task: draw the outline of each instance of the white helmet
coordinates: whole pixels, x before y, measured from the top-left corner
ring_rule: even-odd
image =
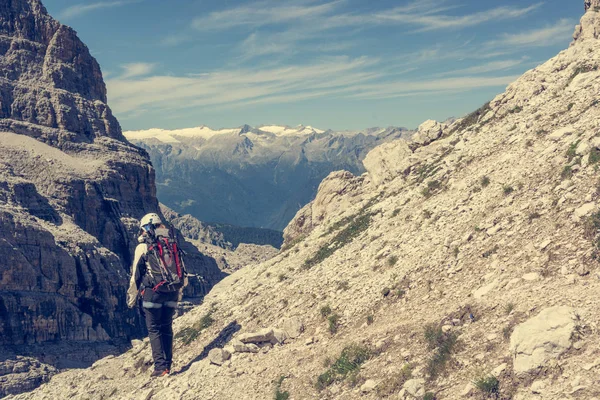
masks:
[[[141,228],[149,224],[156,225],[154,226],[162,224],[162,222],[159,215],[155,213],[149,213],[144,216],[140,221],[140,228]]]

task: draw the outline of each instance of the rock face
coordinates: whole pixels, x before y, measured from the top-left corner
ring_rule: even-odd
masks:
[[[61,340],[90,343],[129,338],[142,333],[142,324],[137,311],[128,310],[125,303],[125,291],[132,254],[137,242],[137,220],[146,213],[158,211],[153,170],[146,152],[128,143],[106,103],[106,92],[99,66],[73,30],[52,19],[38,0],[7,0],[0,5],[0,346],[9,346],[18,352],[27,353],[24,346],[44,344],[43,351],[48,357],[55,350],[60,353]],[[204,257],[188,244],[182,244],[189,252],[188,262],[192,273],[203,276],[205,280],[194,279],[186,294],[200,298],[222,276],[214,260]]]
[[[155,130],[124,133],[129,140],[147,150],[157,171],[158,195],[163,203],[183,214],[190,214],[202,221],[272,229],[282,231],[299,209],[313,198],[321,181],[332,171],[347,170],[355,174],[364,172],[362,161],[367,153],[377,145],[402,137],[410,137],[412,132],[402,128],[372,129],[355,132],[322,131],[314,128],[301,126],[294,128],[274,126],[253,127],[245,126],[235,129],[212,130],[206,127],[187,129],[176,131]]]
[[[585,8],[586,14],[582,18],[580,24],[576,27],[574,35],[574,42],[590,39],[598,39],[600,36],[600,28],[599,24],[600,20],[600,0],[585,0]]]
[[[543,310],[540,314],[515,328],[510,340],[510,349],[514,355],[514,370],[518,373],[526,372],[546,365],[549,360],[557,358],[571,347],[571,340],[575,327],[574,316],[575,310],[564,305]]]

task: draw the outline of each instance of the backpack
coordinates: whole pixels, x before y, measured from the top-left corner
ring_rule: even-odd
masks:
[[[183,261],[183,251],[179,248],[174,236],[173,231],[165,228],[160,228],[148,232],[147,244],[148,248],[146,255],[146,259],[147,273],[150,279],[149,282],[154,292],[168,293],[180,290],[184,284],[184,278],[186,273]]]

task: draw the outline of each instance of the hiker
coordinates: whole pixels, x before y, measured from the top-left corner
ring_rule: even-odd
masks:
[[[139,244],[136,248],[131,273],[130,285],[127,294],[127,303],[130,309],[137,305],[140,294],[142,301],[142,312],[145,318],[151,346],[154,363],[154,370],[151,377],[161,377],[169,374],[172,366],[172,354],[173,338],[172,323],[177,303],[181,298],[182,289],[187,283],[187,276],[183,262],[183,252],[178,248],[173,229],[168,229],[162,222],[158,214],[151,213],[144,216],[140,222],[140,235],[138,239]]]

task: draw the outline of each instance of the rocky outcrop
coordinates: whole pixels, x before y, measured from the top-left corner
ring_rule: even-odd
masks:
[[[135,337],[143,333],[141,320],[136,310],[128,310],[125,303],[125,289],[138,231],[137,220],[146,213],[158,211],[154,172],[146,152],[126,141],[117,122],[106,103],[106,90],[98,64],[73,30],[52,19],[38,0],[8,0],[0,4],[0,166],[0,344],[18,353],[34,353],[57,361],[63,339],[89,347],[88,354],[96,354],[90,344]],[[203,256],[190,244],[182,244],[188,251],[188,265],[193,275],[186,295],[201,298],[222,275],[213,259]],[[32,351],[28,346],[44,344],[43,351]]]
[[[591,39],[596,39],[600,38],[600,1],[596,0],[585,0],[585,8],[586,14],[582,18],[579,25],[577,25],[573,36],[574,42]]]
[[[523,373],[544,366],[552,359],[556,359],[571,347],[571,340],[576,326],[574,321],[575,309],[564,306],[545,309],[535,317],[516,327],[510,339],[510,349],[514,356],[514,369],[516,373]]]
[[[328,222],[330,217],[335,215],[339,215],[341,211],[348,208],[357,202],[361,200],[358,196],[342,196],[348,193],[355,193],[356,189],[360,187],[364,179],[361,177],[356,177],[351,173],[347,171],[338,171],[332,173],[320,183],[316,198],[300,210],[288,225],[284,231],[284,236],[285,244],[290,244],[296,239],[304,237],[309,234],[317,227]]]

